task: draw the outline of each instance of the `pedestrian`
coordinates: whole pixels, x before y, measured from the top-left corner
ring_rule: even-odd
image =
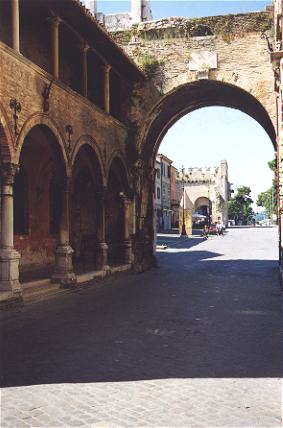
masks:
[[[254,217],[252,220],[253,227],[257,226],[256,225],[256,220]]]
[[[216,224],[216,231],[218,236],[224,236],[224,231],[225,227],[223,223],[222,222],[220,217],[218,217],[218,220]]]
[[[207,240],[208,239],[209,229],[208,224],[206,221],[203,228],[203,236],[204,240]]]

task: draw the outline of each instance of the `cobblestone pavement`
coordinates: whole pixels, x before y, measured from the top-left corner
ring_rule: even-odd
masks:
[[[1,332],[2,400],[1,427],[214,427],[280,427],[282,407],[282,361],[281,294],[279,286],[277,263],[277,235],[275,229],[232,229],[225,237],[214,237],[205,242],[198,238],[183,240],[170,236],[161,238],[168,243],[168,248],[158,253],[159,266],[149,272],[108,279],[100,290],[88,287],[26,306],[3,315]]]

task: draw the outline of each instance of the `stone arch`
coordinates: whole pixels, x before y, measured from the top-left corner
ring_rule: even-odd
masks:
[[[8,118],[6,114],[5,110],[1,103],[0,104],[0,149],[1,161],[4,162],[10,162],[13,160],[14,156],[14,140],[12,132],[10,128]]]
[[[59,238],[59,233],[62,214],[62,204],[67,175],[66,160],[60,144],[57,137],[48,125],[36,122],[35,126],[27,126],[22,134],[23,138],[18,153],[18,162],[20,166],[20,172],[16,178],[15,184],[14,201],[15,206],[21,214],[21,218],[13,218],[18,221],[15,236],[15,246],[22,254],[20,276],[23,281],[33,278],[45,276],[50,276],[54,269],[55,261],[55,253]]]
[[[88,141],[81,140],[76,146],[72,159],[71,214],[71,244],[74,251],[74,267],[76,272],[83,271],[90,269],[92,270],[97,266],[98,260],[98,248],[101,223],[100,219],[102,215],[100,199],[104,184],[104,180],[103,173],[101,169],[101,162],[96,153],[92,144]]]
[[[194,202],[194,208],[196,209],[200,206],[205,205],[209,206],[210,201],[211,202],[209,198],[205,196],[199,196],[201,197],[197,197]]]
[[[121,179],[125,189],[128,193],[130,185],[130,180],[127,167],[123,157],[121,153],[114,151],[110,157],[107,163],[106,174],[107,183],[108,183],[109,177],[110,171],[111,173],[111,168],[115,167],[117,171],[120,170],[121,174]]]
[[[85,134],[85,135],[80,136],[75,143],[71,158],[71,168],[73,168],[76,158],[82,146],[89,146],[94,152],[96,157],[99,164],[100,169],[102,177],[103,185],[104,186],[106,185],[107,179],[106,169],[103,160],[101,151],[96,142],[90,135]]]
[[[67,175],[69,175],[69,161],[67,153],[66,144],[62,134],[55,123],[48,115],[41,113],[35,113],[27,119],[22,128],[17,140],[17,162],[19,162],[21,152],[25,139],[28,134],[35,126],[39,125],[43,125],[47,127],[52,133],[56,139],[60,147],[63,159],[64,159],[66,171]]]
[[[247,114],[256,120],[264,129],[269,136],[274,147],[276,150],[276,135],[273,123],[266,110],[260,102],[251,94],[237,86],[228,83],[211,80],[199,80],[179,86],[168,93],[160,99],[150,112],[142,126],[138,136],[137,145],[138,151],[141,159],[152,164],[161,142],[168,129],[177,121],[186,114],[203,107],[214,106],[222,106],[237,109]]]

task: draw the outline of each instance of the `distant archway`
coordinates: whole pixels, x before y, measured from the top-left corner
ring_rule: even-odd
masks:
[[[211,201],[206,197],[199,197],[194,203],[194,212],[198,214],[208,216],[209,214],[209,208],[211,204]]]

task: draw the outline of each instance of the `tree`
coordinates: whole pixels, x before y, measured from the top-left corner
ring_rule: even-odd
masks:
[[[246,186],[242,186],[237,189],[237,193],[228,203],[228,211],[229,217],[235,220],[236,224],[240,223],[245,224],[252,220],[254,214],[253,210],[251,206],[253,202],[251,195],[251,191],[250,187]]]
[[[276,159],[273,160],[268,162],[268,165],[270,169],[274,172],[274,177],[272,181],[272,187],[263,192],[262,192],[258,195],[257,202],[257,206],[264,207],[266,213],[269,218],[271,218],[271,214],[273,214],[277,212],[277,191],[276,170],[277,168],[276,163]]]

